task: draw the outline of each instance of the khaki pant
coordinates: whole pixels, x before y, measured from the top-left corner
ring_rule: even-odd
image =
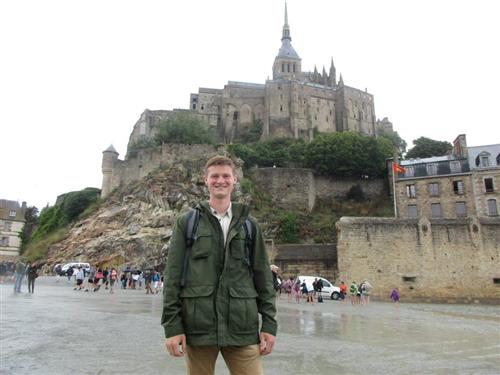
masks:
[[[208,346],[187,346],[186,354],[187,370],[187,375],[213,375],[216,361],[220,350],[231,375],[263,375],[259,344],[253,345],[239,347],[235,346],[226,347]]]

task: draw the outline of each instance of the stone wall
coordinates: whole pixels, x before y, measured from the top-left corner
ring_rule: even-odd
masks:
[[[104,174],[102,192],[109,192],[121,185],[125,185],[143,178],[158,168],[170,166],[177,162],[181,162],[187,165],[195,160],[200,161],[194,167],[199,169],[203,168],[204,162],[214,155],[225,153],[225,148],[206,145],[164,144],[155,148],[139,150],[136,157],[123,160],[116,159],[112,167],[111,171]]]
[[[281,268],[283,279],[300,275],[321,276],[326,278],[332,282],[336,279],[337,261],[336,244],[282,244],[280,245],[274,245],[275,252],[275,256],[272,260],[274,264]]]
[[[403,300],[470,302],[478,300],[493,300],[498,302],[500,298],[500,261],[500,219],[480,219],[444,220],[377,218],[354,218],[344,217],[337,223],[338,237],[338,257],[339,277],[349,282],[367,279],[374,287],[373,296],[387,299],[393,287],[399,287]]]
[[[293,209],[304,210],[310,212],[313,208],[317,198],[324,199],[335,199],[345,197],[350,188],[356,185],[360,185],[366,197],[372,198],[385,192],[384,179],[341,179],[318,176],[314,175],[312,170],[299,168],[257,168],[252,170],[252,177],[257,187],[271,195],[280,207],[287,209]]]
[[[373,198],[385,193],[389,194],[385,184],[384,179],[363,179],[343,178],[339,178],[319,176],[314,176],[316,192],[315,193],[316,197],[323,199],[327,199],[344,198],[349,190],[355,185],[359,185],[367,198]]]

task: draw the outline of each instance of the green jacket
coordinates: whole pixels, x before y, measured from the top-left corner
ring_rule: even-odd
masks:
[[[185,250],[185,230],[187,222],[187,213],[178,217],[172,236],[165,270],[163,310],[161,322],[166,338],[185,333],[188,345],[194,346],[215,345],[220,347],[250,345],[259,343],[259,312],[262,318],[261,331],[276,335],[277,329],[275,299],[272,281],[272,275],[261,231],[254,219],[250,217],[253,228],[253,262],[254,280],[244,259],[245,231],[243,224],[249,213],[248,207],[232,202],[233,217],[229,229],[226,246],[224,244],[223,233],[217,218],[212,215],[207,202],[202,202],[195,208],[200,211],[198,227],[189,259],[184,289],[180,287]]]

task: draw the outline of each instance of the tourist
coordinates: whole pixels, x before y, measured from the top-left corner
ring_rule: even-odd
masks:
[[[300,303],[301,293],[301,283],[299,279],[297,279],[292,289],[293,294],[295,297],[297,303]]]
[[[152,287],[155,294],[156,294],[159,292],[159,288],[160,280],[161,280],[159,272],[155,270],[152,277],[153,287]]]
[[[262,356],[272,352],[277,329],[273,279],[261,230],[253,218],[249,217],[249,207],[230,201],[237,179],[233,160],[223,156],[217,156],[210,159],[205,166],[205,180],[210,196],[209,202],[200,202],[196,208],[199,222],[197,228],[203,228],[204,237],[198,237],[186,255],[186,231],[188,219],[195,211],[191,211],[178,218],[173,233],[166,266],[162,322],[165,332],[167,350],[173,357],[186,356],[188,374],[213,374],[217,357],[220,351],[231,374],[262,374]],[[252,241],[245,241],[247,224],[252,228]],[[245,257],[247,243],[251,252],[249,257]],[[225,254],[224,267],[219,263]],[[262,324],[259,335],[259,312]]]
[[[26,265],[19,259],[15,265],[14,278],[15,283],[14,284],[14,292],[17,293],[21,293],[21,291],[22,281],[25,275],[26,271]]]
[[[7,273],[7,265],[3,262],[1,262],[0,265],[0,284],[2,284]]]
[[[93,291],[96,292],[100,289],[100,282],[103,278],[104,277],[102,269],[99,267],[98,266],[94,279],[94,284]]]
[[[82,267],[80,266],[76,274],[76,285],[74,289],[75,290],[82,290],[83,288],[83,282],[85,277],[85,273]],[[88,291],[88,289],[85,290]]]
[[[343,303],[344,301],[345,303],[345,298],[347,294],[347,286],[344,281],[341,281],[340,286],[339,284],[340,293],[340,297]]]
[[[39,276],[37,271],[37,267],[29,262],[28,261],[27,266],[26,273],[28,277],[28,292],[33,294],[34,293],[35,279]]]
[[[400,295],[399,291],[397,287],[395,287],[392,291],[390,297],[393,302],[394,304],[395,302],[396,307],[399,308],[399,305]]]
[[[109,278],[110,292],[112,295],[114,292],[113,290],[114,286],[114,285],[117,279],[117,270],[113,267],[110,272],[109,274]]]
[[[90,270],[87,282],[87,289],[86,287],[85,292],[89,292],[90,287],[93,291],[95,288],[94,280],[96,272],[96,268],[95,267],[91,265],[90,268]]]
[[[361,285],[360,287],[361,293],[361,304],[365,306],[367,306],[370,302],[370,295],[373,288],[371,284],[366,280],[364,280]]]
[[[287,295],[287,302],[290,303],[291,303],[292,299],[292,288],[294,284],[293,279],[293,277],[290,277],[289,279],[285,281],[282,285],[282,289],[284,290]]]
[[[349,287],[349,292],[351,300],[351,304],[354,305],[356,302],[357,304],[357,298],[359,291],[358,286],[354,280]]]
[[[102,282],[105,287],[106,291],[108,289],[109,281],[109,270],[107,266],[103,271],[103,277]]]

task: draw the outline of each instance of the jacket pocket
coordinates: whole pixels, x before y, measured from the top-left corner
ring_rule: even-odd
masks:
[[[243,259],[245,255],[245,234],[240,232],[231,240],[231,256],[236,259]]]
[[[214,286],[194,286],[185,288],[181,291],[180,296],[182,300],[182,319],[185,332],[189,334],[205,334],[215,330],[215,318],[213,298]]]
[[[209,230],[205,230],[201,229],[197,231],[192,249],[192,256],[191,254],[192,259],[198,259],[207,258],[210,254],[210,250],[213,246],[213,238],[212,234]]]
[[[243,334],[248,333],[257,333],[259,326],[259,321],[257,303],[256,298],[258,294],[254,289],[248,288],[230,288],[229,315],[229,331],[235,333],[239,333]]]

